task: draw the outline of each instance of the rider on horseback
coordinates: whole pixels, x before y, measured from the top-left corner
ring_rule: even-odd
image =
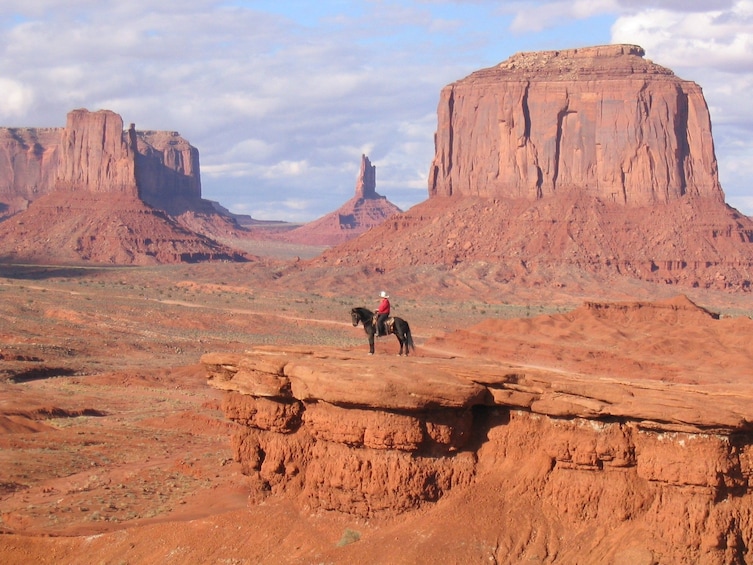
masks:
[[[386,321],[390,314],[390,307],[389,296],[386,291],[382,290],[380,294],[381,301],[379,306],[375,313],[377,317],[377,321],[376,323],[378,336],[385,336],[387,333],[384,322]]]

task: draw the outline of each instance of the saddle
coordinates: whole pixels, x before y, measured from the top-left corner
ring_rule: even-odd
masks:
[[[394,333],[394,324],[395,322],[394,317],[389,316],[384,322],[385,335],[389,335],[390,333]],[[380,336],[378,329],[378,315],[374,313],[373,320],[373,325],[376,330],[376,335]]]

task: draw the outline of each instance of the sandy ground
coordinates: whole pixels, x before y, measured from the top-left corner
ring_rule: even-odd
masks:
[[[348,312],[354,305],[376,305],[377,297],[357,287],[350,294],[325,292],[313,280],[307,290],[286,289],[274,284],[268,266],[220,264],[144,268],[0,267],[0,559],[4,563],[344,563],[367,558],[373,562],[425,562],[430,556],[422,539],[447,533],[448,523],[472,511],[450,495],[431,512],[423,510],[393,520],[367,521],[332,513],[312,513],[283,498],[255,496],[231,455],[230,440],[234,427],[220,412],[221,392],[207,386],[199,358],[209,351],[244,351],[256,345],[287,344],[327,345],[368,351],[363,330],[351,325]],[[429,339],[491,319],[508,319],[566,312],[579,306],[579,299],[554,301],[470,296],[451,302],[428,295],[396,298],[395,311],[411,322],[418,349]],[[746,313],[742,299],[714,295],[704,304],[739,315]],[[377,355],[395,355],[397,342],[379,341]],[[459,548],[452,554],[439,544],[437,558],[479,554]]]

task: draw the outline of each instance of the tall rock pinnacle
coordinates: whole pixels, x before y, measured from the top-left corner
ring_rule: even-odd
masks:
[[[353,238],[381,224],[388,218],[402,211],[398,207],[376,192],[376,167],[372,165],[367,155],[362,155],[360,169],[357,179],[354,196],[335,211],[331,212],[320,218],[288,232],[284,237],[289,241],[317,245],[336,245]]]
[[[373,199],[379,197],[376,192],[376,167],[372,165],[368,157],[363,153],[361,160],[361,164],[358,178],[356,183],[355,198]]]

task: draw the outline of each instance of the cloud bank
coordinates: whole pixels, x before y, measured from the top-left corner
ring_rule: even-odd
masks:
[[[439,92],[443,86],[478,69],[498,63],[518,51],[564,48],[615,42],[642,44],[650,59],[703,86],[712,116],[721,180],[730,204],[753,215],[753,189],[748,181],[753,166],[752,111],[741,102],[753,78],[753,2],[743,0],[717,1],[712,11],[704,1],[660,1],[594,0],[521,2],[425,0],[340,2],[187,0],[179,4],[99,1],[5,0],[0,7],[0,124],[8,126],[63,126],[66,113],[75,108],[112,109],[141,129],[177,130],[200,150],[203,194],[236,212],[262,219],[309,221],[335,209],[352,196],[362,152],[377,166],[377,190],[404,210],[426,199]]]

